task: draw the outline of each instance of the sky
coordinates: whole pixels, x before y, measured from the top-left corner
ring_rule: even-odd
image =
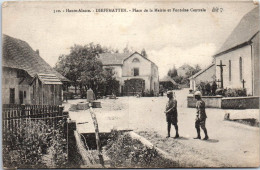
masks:
[[[85,2],[9,2],[3,4],[2,13],[2,30],[4,34],[26,41],[34,50],[39,49],[41,57],[53,67],[58,60],[59,55],[70,53],[70,47],[75,44],[84,45],[93,42],[122,51],[123,48],[127,46],[135,51],[140,52],[144,48],[148,54],[148,58],[158,65],[160,78],[165,76],[170,68],[174,65],[178,67],[184,64],[189,64],[193,66],[198,63],[203,69],[212,62],[212,57],[218,50],[225,41],[244,15],[257,6],[250,2],[208,2],[196,2],[158,1],[144,1],[140,2],[136,1],[131,2],[125,1],[97,2],[93,1]],[[184,9],[205,9],[206,12],[133,12],[133,8],[144,10],[145,9]],[[103,8],[125,8],[128,12],[117,13],[103,12],[95,12],[95,10]],[[93,12],[73,12],[75,13],[62,12],[54,13],[54,10],[66,11],[66,9],[88,9]],[[221,12],[212,12],[212,8],[221,8]]]

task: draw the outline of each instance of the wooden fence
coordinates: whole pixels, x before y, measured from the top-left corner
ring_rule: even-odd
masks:
[[[4,104],[3,107],[2,113],[3,121],[3,141],[4,143],[6,138],[8,134],[9,133],[4,133],[8,131],[13,133],[17,133],[17,132],[20,128],[22,123],[29,120],[31,121],[35,120],[36,121],[41,121],[45,122],[45,124],[49,125],[55,128],[60,120],[66,120],[68,117],[68,112],[64,112],[63,109],[65,109],[61,106],[55,105],[21,105],[11,104],[13,105],[8,104]],[[64,135],[68,135],[65,133],[67,133],[65,129],[64,130]]]

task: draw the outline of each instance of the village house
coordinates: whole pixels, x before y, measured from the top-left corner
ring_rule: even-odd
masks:
[[[62,105],[62,84],[68,82],[68,80],[57,72],[48,64],[40,57],[38,50],[34,51],[27,42],[11,37],[7,35],[3,35],[3,45],[2,52],[3,50],[2,61],[2,104],[23,104],[46,105]]]
[[[96,56],[102,61],[104,69],[112,69],[114,73],[116,78],[120,83],[119,92],[123,95],[134,95],[142,93],[157,95],[159,94],[159,79],[158,68],[156,64],[147,58],[143,56],[137,52],[131,53],[133,54],[127,53],[103,53]]]
[[[177,72],[178,76],[187,77],[188,77],[187,73],[195,68],[193,68],[193,67],[187,64],[185,64],[183,65],[177,69]]]
[[[223,88],[245,88],[248,95],[259,96],[259,89],[260,85],[259,78],[260,80],[259,69],[259,11],[258,6],[244,16],[227,39],[215,56],[216,70],[216,79],[221,80],[221,66],[217,66],[222,64],[223,72]]]
[[[202,82],[207,83],[205,82],[212,83],[214,80],[215,82],[216,76],[216,67],[214,63],[211,64],[207,67],[204,69],[200,70],[200,71],[189,78],[190,82],[190,89],[194,90],[193,91],[197,90],[196,87]]]

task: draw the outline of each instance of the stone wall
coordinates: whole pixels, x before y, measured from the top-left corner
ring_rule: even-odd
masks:
[[[259,109],[259,97],[231,97],[233,98],[229,97],[231,98],[222,98],[221,107],[221,108],[226,109]]]
[[[205,106],[208,108],[221,108],[221,102],[222,96],[203,96],[202,99],[205,103]],[[196,99],[192,96],[188,96],[187,99],[188,100],[187,105],[189,108],[193,108],[196,107]]]
[[[203,95],[202,100],[205,101],[206,108],[214,108],[231,109],[259,109],[259,97],[226,97],[224,98],[220,96],[204,96]],[[187,106],[190,108],[194,108],[196,105],[196,99],[192,96],[188,96],[187,99]]]

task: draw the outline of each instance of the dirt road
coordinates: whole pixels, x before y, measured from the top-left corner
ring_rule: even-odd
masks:
[[[254,167],[259,166],[259,128],[233,122],[223,121],[225,113],[231,113],[231,117],[234,116],[242,117],[259,118],[259,112],[257,109],[243,110],[206,109],[208,118],[206,124],[210,140],[206,141],[193,139],[196,135],[196,131],[194,125],[195,113],[195,109],[187,107],[186,99],[188,92],[187,88],[183,90],[176,91],[176,95],[178,103],[178,119],[180,138],[176,139],[171,138],[167,139],[165,137],[167,133],[167,128],[164,111],[167,100],[166,96],[162,97],[153,97],[149,98],[123,97],[115,100],[105,99],[100,100],[102,104],[103,109],[95,109],[101,132],[109,131],[113,128],[120,129],[132,129],[136,132],[145,137],[158,147],[164,150],[176,158],[182,167]],[[79,112],[70,112],[70,117],[78,122],[89,122],[89,123],[78,125],[78,128],[81,133],[94,130],[88,110]],[[172,136],[175,136],[174,128],[172,128]],[[77,101],[69,101],[72,102],[79,102]],[[201,137],[204,137],[203,132]]]

